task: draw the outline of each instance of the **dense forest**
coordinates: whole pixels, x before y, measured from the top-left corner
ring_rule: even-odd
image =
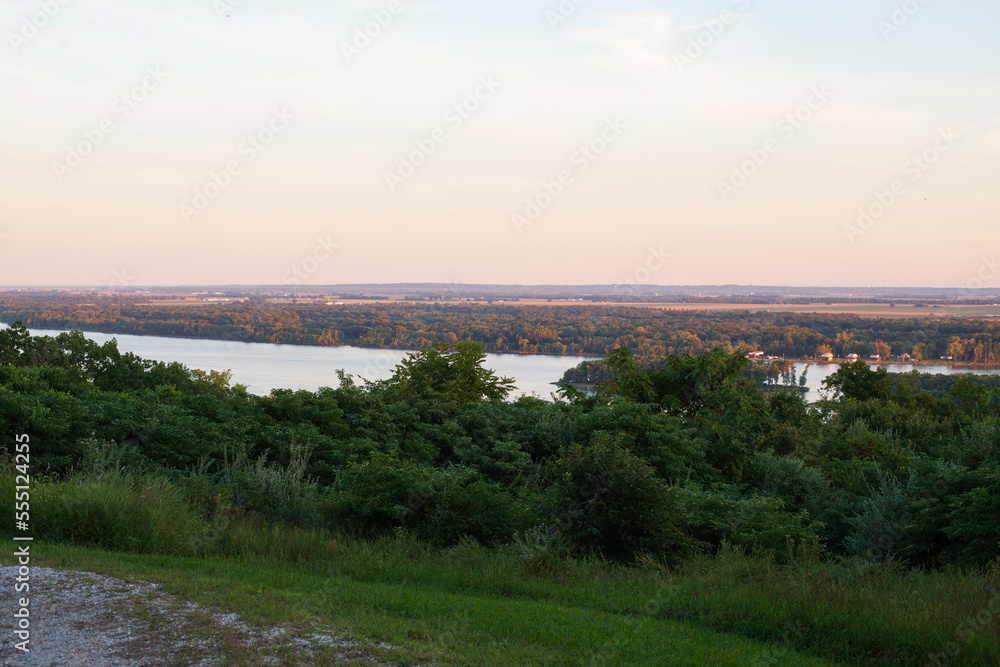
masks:
[[[697,355],[721,346],[728,351],[756,349],[775,356],[804,359],[828,351],[841,358],[854,352],[864,357],[877,353],[884,358],[906,354],[919,361],[950,357],[956,363],[991,365],[1000,364],[1000,322],[994,320],[949,318],[868,318],[854,315],[750,313],[746,311],[667,311],[633,307],[569,306],[365,304],[361,305],[273,304],[257,302],[187,306],[148,306],[103,297],[85,304],[82,297],[10,294],[0,296],[0,322],[24,321],[29,327],[276,343],[421,349],[436,341],[478,341],[487,352],[603,356],[620,347],[630,347],[644,364],[672,355]]]

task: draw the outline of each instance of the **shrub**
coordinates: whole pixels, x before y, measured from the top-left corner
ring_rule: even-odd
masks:
[[[958,456],[961,463],[968,466],[976,466],[989,461],[1000,464],[1000,420],[994,419],[972,423],[961,435]]]
[[[338,478],[331,513],[334,524],[354,532],[369,535],[388,534],[394,527],[411,525],[419,521],[425,509],[426,500],[431,494],[431,486],[434,469],[411,461],[403,461],[379,452],[369,460],[359,464],[351,464]]]
[[[745,472],[744,481],[753,488],[767,495],[781,498],[789,508],[796,510],[807,509],[815,516],[819,511],[819,507],[829,492],[830,483],[819,469],[807,465],[802,459],[792,456],[777,456],[769,452],[763,452],[755,456]]]
[[[36,480],[32,496],[32,523],[36,538],[96,546],[115,551],[182,555],[195,553],[205,529],[185,500],[181,490],[164,477],[121,473],[107,473],[99,477],[81,476],[62,482]]]
[[[791,540],[796,545],[810,544],[817,545],[822,524],[811,522],[807,511],[789,512],[781,498],[762,496],[741,496],[735,487],[724,487],[718,490],[706,490],[694,485],[677,489],[682,530],[702,547],[712,551],[718,550],[726,543],[745,549],[750,553],[761,552],[774,554],[778,560],[785,560]]]
[[[253,513],[268,521],[275,522],[281,521],[304,527],[318,526],[323,520],[320,509],[321,495],[317,484],[304,478],[309,456],[309,449],[292,443],[290,450],[290,463],[286,466],[269,464],[264,455],[251,462],[244,448],[226,461],[222,476],[224,484],[228,487],[233,507],[241,511]]]
[[[521,560],[532,565],[550,569],[555,568],[562,557],[566,555],[565,545],[560,530],[541,524],[513,534],[510,542],[504,545],[508,550]]]
[[[845,540],[845,547],[849,556],[856,558],[879,561],[888,559],[897,551],[911,518],[906,511],[907,498],[904,485],[895,478],[885,473],[880,473],[876,486],[869,486],[870,496],[862,501],[859,514],[850,521],[854,530]]]
[[[108,441],[97,438],[95,433],[91,433],[90,437],[79,442],[79,447],[83,451],[79,464],[81,470],[99,477],[104,474],[137,469],[141,463],[142,459],[136,447],[117,443],[112,439]]]
[[[685,540],[670,520],[677,514],[676,500],[664,482],[657,478],[653,467],[628,451],[609,443],[607,438],[597,437],[590,446],[575,445],[562,450],[560,458],[551,466],[555,479],[549,495],[552,509],[561,532],[570,543],[585,550],[597,552],[609,558],[631,560],[640,552],[656,555],[674,553],[684,548]]]
[[[338,526],[365,535],[384,535],[396,528],[404,528],[423,538],[438,544],[455,544],[465,535],[487,543],[496,542],[527,524],[527,509],[525,504],[498,485],[484,480],[476,471],[457,465],[442,469],[400,460],[385,454],[378,454],[366,463],[350,465],[338,481],[332,506],[332,519]]]
[[[431,495],[427,500],[427,510],[424,521],[416,526],[417,535],[438,544],[455,544],[463,537],[472,537],[484,543],[496,543],[527,523],[527,510],[519,501],[496,485],[480,478],[474,471],[454,466],[440,473],[434,481]]]

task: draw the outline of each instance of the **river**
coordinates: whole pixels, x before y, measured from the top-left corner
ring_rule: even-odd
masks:
[[[388,379],[395,367],[410,351],[343,347],[326,347],[254,343],[87,332],[86,337],[102,344],[114,338],[122,352],[131,352],[143,358],[166,362],[179,362],[192,369],[224,371],[231,370],[233,383],[243,384],[253,394],[267,395],[275,388],[301,389],[312,391],[324,386],[335,387],[339,384],[334,371],[341,369],[356,377],[372,380]],[[552,383],[559,381],[566,370],[591,357],[542,355],[504,355],[488,354],[484,365],[503,377],[512,377],[517,386],[511,397],[535,394],[549,400],[555,388]],[[56,336],[62,331],[31,329],[32,334],[38,336]]]
[[[906,373],[915,370],[923,373],[951,375],[965,373],[980,375],[993,375],[1000,374],[1000,369],[971,369],[967,367],[952,367],[944,364],[924,365],[896,364],[879,364],[891,373]],[[820,399],[823,381],[839,369],[840,363],[814,363],[808,365],[806,386],[809,391],[805,395],[807,402],[814,402]],[[802,371],[807,367],[806,363],[794,363],[797,376],[801,376]]]
[[[166,362],[179,362],[190,368],[221,371],[232,370],[234,383],[244,384],[252,394],[267,395],[274,388],[302,389],[312,391],[324,386],[337,387],[336,370],[341,369],[354,376],[371,380],[387,379],[396,365],[407,355],[409,351],[344,347],[325,347],[255,343],[120,334],[86,333],[87,338],[103,343],[115,338],[121,351],[134,353],[141,357]],[[488,354],[484,365],[500,375],[513,378],[517,384],[512,398],[525,394],[548,399],[555,388],[552,383],[559,381],[566,370],[595,357],[540,355],[504,355]],[[913,371],[947,374],[970,373],[981,375],[1000,374],[1000,369],[973,369],[943,365],[886,364],[887,371],[899,373]],[[813,363],[808,367],[805,398],[811,402],[819,400],[823,381],[840,367],[835,363]],[[61,331],[31,329],[33,335],[57,336]],[[796,375],[801,375],[806,363],[795,363]]]

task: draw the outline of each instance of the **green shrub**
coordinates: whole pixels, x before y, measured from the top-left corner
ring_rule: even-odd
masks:
[[[81,476],[62,482],[36,480],[32,495],[32,526],[36,538],[96,546],[115,551],[167,554],[190,554],[196,551],[205,532],[205,523],[199,520],[184,498],[183,492],[164,477],[121,473],[108,473],[99,477]]]
[[[368,535],[377,535],[389,533],[396,527],[410,526],[420,521],[426,508],[426,500],[432,493],[433,468],[410,461],[402,461],[387,454],[379,453],[363,463],[350,465],[338,478],[334,500],[331,509],[331,518],[337,526],[359,534]]]
[[[290,460],[287,467],[268,463],[265,455],[253,461],[249,459],[245,449],[240,450],[226,461],[222,476],[223,482],[231,495],[233,507],[242,512],[253,513],[270,522],[285,522],[303,527],[313,527],[322,524],[321,502],[322,495],[317,484],[304,478],[309,458],[309,449],[293,443],[290,447]]]
[[[524,503],[496,484],[485,480],[474,470],[458,465],[442,469],[400,460],[384,454],[378,454],[365,463],[352,465],[341,476],[332,506],[333,524],[363,535],[384,535],[397,528],[404,528],[425,539],[437,544],[455,544],[464,536],[470,536],[487,543],[495,543],[527,524],[527,509]]]
[[[784,502],[778,497],[740,495],[735,487],[724,487],[719,490],[706,490],[694,485],[676,489],[682,530],[701,546],[715,552],[727,543],[746,550],[750,553],[771,553],[779,560],[786,560],[789,545],[811,545],[811,549],[818,550],[819,534],[823,524],[811,521],[807,511],[792,512],[787,510]]]
[[[473,537],[482,542],[490,544],[496,543],[527,523],[527,512],[523,504],[495,484],[486,481],[473,471],[455,466],[442,472],[435,481],[432,494],[427,500],[426,520],[417,527],[416,534],[437,544],[455,544],[464,536]]]
[[[793,456],[778,456],[769,452],[763,452],[756,455],[745,472],[744,481],[753,488],[767,495],[780,498],[793,510],[808,509],[814,516],[820,512],[819,507],[829,492],[830,482],[818,468],[810,467],[800,458]]]
[[[854,529],[844,542],[847,552],[852,558],[877,561],[884,561],[897,553],[911,518],[906,509],[908,499],[906,494],[905,485],[891,475],[881,473],[876,485],[869,487],[870,495],[861,502],[859,514],[850,521]]]
[[[572,545],[616,559],[631,560],[639,552],[657,555],[676,553],[685,547],[685,539],[671,520],[677,513],[676,499],[664,482],[657,478],[653,467],[629,451],[616,446],[603,437],[596,437],[594,444],[587,446],[574,445],[564,449],[551,467],[554,479],[550,492],[550,501],[560,531]]]
[[[513,533],[510,542],[504,545],[505,550],[512,554],[524,563],[541,570],[557,570],[564,564],[564,559],[568,555],[565,542],[559,530],[543,524]]]
[[[962,432],[957,452],[959,462],[970,467],[974,467],[986,462],[1000,463],[1000,420],[993,418],[988,420],[973,423],[967,429]]]

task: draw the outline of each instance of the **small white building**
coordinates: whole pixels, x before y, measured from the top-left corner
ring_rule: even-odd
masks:
[[[852,363],[858,361],[860,358],[858,354],[854,353],[847,355],[846,360],[848,363]]]

